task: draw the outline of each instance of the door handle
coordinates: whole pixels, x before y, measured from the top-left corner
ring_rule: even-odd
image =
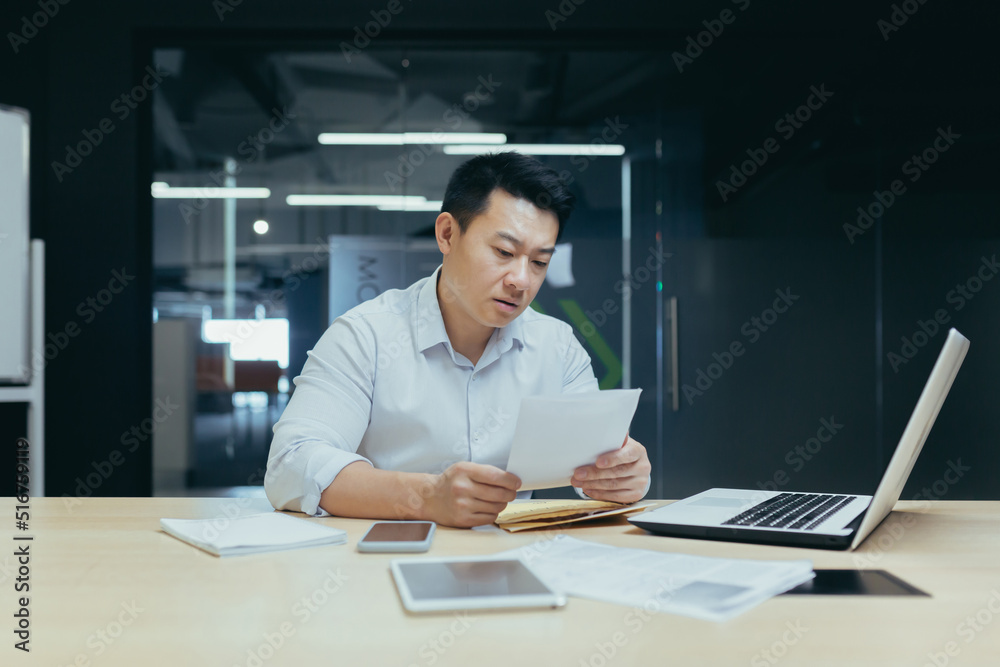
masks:
[[[673,411],[679,411],[679,366],[678,343],[678,330],[677,297],[673,295],[667,299],[666,317],[668,321],[669,341],[669,360],[671,406]]]

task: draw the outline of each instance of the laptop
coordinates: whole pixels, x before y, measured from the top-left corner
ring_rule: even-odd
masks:
[[[882,521],[894,507],[969,348],[969,340],[952,327],[874,496],[714,488],[655,510],[629,517],[629,522],[650,532],[666,536],[832,549],[855,549]]]

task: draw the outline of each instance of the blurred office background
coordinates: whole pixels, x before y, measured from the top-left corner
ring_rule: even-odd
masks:
[[[971,338],[972,348],[902,497],[1000,499],[995,341],[1000,330],[998,170],[996,8],[986,3],[778,3],[518,2],[494,4],[431,2],[182,2],[66,4],[41,21],[37,2],[4,7],[2,27],[16,36],[0,58],[0,102],[31,111],[31,232],[47,242],[46,331],[55,334],[74,321],[81,332],[46,362],[46,491],[48,495],[203,495],[261,484],[272,431],[309,350],[335,316],[362,300],[429,274],[439,263],[431,230],[449,174],[483,143],[521,146],[564,174],[580,201],[564,236],[566,261],[540,293],[535,308],[573,324],[604,388],[630,386],[644,389],[631,434],[647,446],[654,466],[653,497],[680,497],[714,485],[873,492],[951,325]],[[24,407],[4,404],[2,437],[11,445],[24,430]],[[132,276],[108,303],[89,304],[116,276]],[[0,493],[13,494],[13,472],[0,479]]]

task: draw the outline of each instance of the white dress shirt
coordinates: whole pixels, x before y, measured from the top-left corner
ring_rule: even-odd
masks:
[[[319,505],[320,496],[346,465],[363,460],[380,469],[438,474],[459,460],[505,468],[522,397],[599,390],[590,359],[565,322],[527,309],[506,327],[496,329],[476,365],[454,350],[446,332],[435,289],[440,268],[435,273],[403,290],[392,290],[357,306],[334,321],[309,354],[300,376],[294,380],[296,388],[274,430],[264,483],[267,497],[276,509],[300,511],[310,515],[328,515]]]

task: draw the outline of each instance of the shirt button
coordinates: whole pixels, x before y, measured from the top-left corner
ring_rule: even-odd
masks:
[[[482,439],[482,435],[483,435],[481,430],[476,430],[473,435],[474,435],[474,442],[480,442]]]

